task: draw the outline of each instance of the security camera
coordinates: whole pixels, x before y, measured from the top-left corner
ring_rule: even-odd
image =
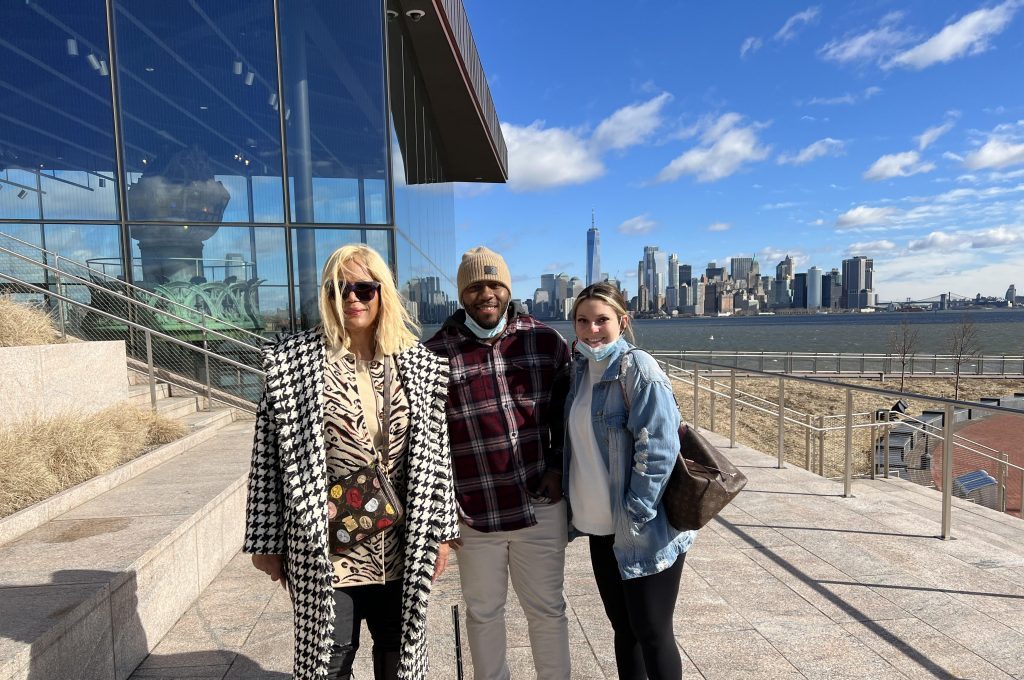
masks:
[[[405,12],[406,17],[410,20],[415,23],[420,21],[425,15],[425,11],[417,9],[413,9]]]

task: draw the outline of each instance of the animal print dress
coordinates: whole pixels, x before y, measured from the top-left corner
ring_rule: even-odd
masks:
[[[408,401],[391,358],[378,356],[372,361],[359,360],[350,352],[344,350],[330,355],[325,372],[323,400],[328,482],[344,477],[373,462],[383,441],[379,428],[387,426],[389,430],[388,475],[400,499],[406,497],[405,461],[409,426],[409,408]],[[334,567],[333,586],[341,587],[390,582],[401,578],[403,565],[403,527],[390,527],[342,554],[329,556]],[[391,405],[389,423],[383,423],[384,361],[392,362],[389,369],[391,380]],[[358,386],[368,378],[372,386],[372,396]],[[363,398],[373,399],[372,403],[364,404]]]

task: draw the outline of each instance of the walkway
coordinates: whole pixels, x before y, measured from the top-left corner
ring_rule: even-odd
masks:
[[[770,457],[742,446],[733,457],[751,478],[747,491],[702,533],[687,559],[676,619],[677,640],[683,655],[686,678],[1024,678],[1024,522],[955,500],[953,515],[954,541],[939,541],[940,499],[938,493],[898,480],[855,481],[853,499],[842,499],[842,485],[797,469],[776,470]],[[247,556],[238,555],[142,664],[131,679],[178,678],[284,680],[291,666],[291,616],[286,596],[249,567]],[[568,550],[566,585],[575,678],[615,678],[610,631],[591,574],[585,541],[576,541]],[[432,678],[455,678],[450,606],[458,601],[458,577],[452,568],[436,587],[430,614]],[[534,678],[525,621],[517,604],[509,607],[509,658],[516,678]],[[366,661],[370,640],[365,636],[359,678],[373,678]],[[466,647],[466,677],[472,677]]]

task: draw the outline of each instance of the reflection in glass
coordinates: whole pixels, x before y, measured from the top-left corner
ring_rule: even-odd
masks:
[[[280,4],[286,128],[293,222],[304,223],[387,224],[387,141],[382,2],[336,2],[332,0],[283,0]]]
[[[276,59],[272,0],[255,0],[243,4],[216,2],[152,2],[148,0],[115,0],[119,79],[124,135],[124,164],[129,174],[128,211],[130,219],[189,223],[234,222],[283,222],[283,195],[280,177],[280,141],[277,96]]]
[[[114,220],[118,218],[115,151],[104,2],[100,0],[33,0],[33,2],[4,2],[0,23],[0,218],[30,220],[49,219]]]
[[[227,324],[258,333],[269,333],[288,328],[287,277],[283,229],[259,227],[131,225],[133,271],[136,285]]]
[[[293,230],[293,280],[297,285],[297,301],[299,305],[299,327],[308,328],[319,323],[318,299],[321,273],[328,258],[334,251],[343,246],[354,243],[364,243],[378,252],[384,260],[390,262],[391,231],[387,229],[374,229],[298,228]]]

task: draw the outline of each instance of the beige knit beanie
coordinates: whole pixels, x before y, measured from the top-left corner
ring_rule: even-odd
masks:
[[[464,253],[458,270],[457,279],[459,298],[461,302],[463,292],[472,285],[479,282],[494,282],[502,284],[511,292],[511,277],[507,264],[501,256],[482,245],[471,249]]]

